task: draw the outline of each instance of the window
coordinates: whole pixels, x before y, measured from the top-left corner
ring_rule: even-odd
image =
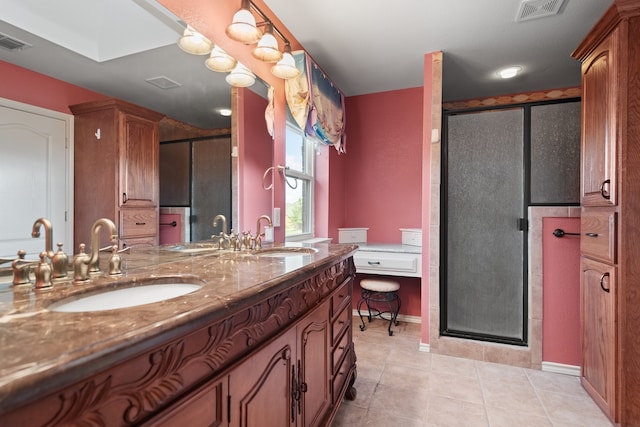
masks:
[[[293,123],[288,123],[286,133],[286,168],[285,172],[286,184],[286,203],[285,234],[287,240],[300,240],[313,237],[313,199],[314,177],[314,142],[313,138],[306,136],[302,130]]]

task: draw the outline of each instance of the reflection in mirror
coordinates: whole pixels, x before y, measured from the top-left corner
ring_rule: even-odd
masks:
[[[237,200],[239,168],[230,156],[231,144],[238,150],[244,143],[243,137],[234,139],[230,118],[218,115],[219,107],[231,107],[231,88],[225,81],[225,73],[213,73],[204,64],[204,57],[186,54],[176,44],[185,24],[176,17],[160,13],[158,8],[139,7],[146,2],[113,1],[112,8],[120,12],[103,16],[102,20],[112,19],[116,21],[103,27],[114,29],[113,37],[106,37],[114,43],[119,43],[118,34],[126,34],[127,21],[138,19],[146,33],[152,33],[157,26],[162,36],[149,37],[157,44],[150,47],[142,43],[135,52],[120,56],[115,55],[107,60],[91,58],[68,47],[63,40],[50,41],[36,24],[29,26],[24,22],[13,21],[11,12],[0,21],[0,32],[25,43],[28,47],[16,52],[0,49],[0,60],[95,92],[96,97],[104,96],[118,98],[167,115],[160,124],[160,141],[171,141],[208,136],[219,142],[223,131],[227,139],[226,148],[231,164],[224,180],[215,178],[218,187],[215,198],[230,199],[232,207],[212,207],[211,218],[220,211],[228,211],[229,223],[237,226],[241,207]],[[70,13],[61,6],[52,10],[48,20],[52,26],[67,29],[66,34],[73,34],[74,18],[81,14],[79,10]],[[184,127],[206,132],[179,136],[165,134],[167,127]],[[264,129],[264,108],[259,114],[244,114],[254,127]],[[183,190],[189,199],[198,198],[197,191],[207,191],[212,187],[208,184],[199,190],[187,184],[188,190]],[[259,80],[249,89],[266,99],[266,86]],[[19,7],[28,10],[34,17],[43,10],[34,4],[33,9],[26,4]],[[190,206],[190,202],[172,201],[166,205]],[[170,181],[161,175],[160,191]],[[210,236],[214,231],[211,226],[207,232],[194,237]],[[74,104],[95,99],[74,99]],[[256,172],[261,177],[264,170],[261,164]],[[92,38],[91,34],[84,34],[83,38],[88,42]],[[50,98],[57,91],[43,91]],[[262,179],[258,179],[252,187],[259,188]],[[224,189],[220,188],[222,182],[231,183]],[[134,9],[127,12],[120,11],[121,7]],[[160,81],[161,86],[153,86],[152,82]],[[173,87],[164,85],[172,82],[178,83]],[[185,161],[175,157],[176,162]]]

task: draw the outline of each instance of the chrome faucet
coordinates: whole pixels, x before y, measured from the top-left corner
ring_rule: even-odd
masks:
[[[260,232],[261,228],[261,224],[262,220],[266,221],[268,227],[272,227],[272,221],[270,217],[266,215],[263,215],[259,217],[257,221],[255,241],[255,248],[257,249],[261,248],[261,243],[262,239],[265,235],[265,233]]]
[[[51,276],[52,279],[62,279],[67,277],[68,256],[62,251],[62,243],[57,243],[58,249],[57,253],[53,251],[53,231],[51,222],[45,218],[39,218],[34,222],[31,234],[33,238],[40,238],[40,228],[43,227],[45,231],[45,255],[51,262],[52,271]]]

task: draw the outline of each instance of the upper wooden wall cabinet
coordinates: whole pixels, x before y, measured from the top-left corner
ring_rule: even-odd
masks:
[[[97,219],[105,217],[113,221],[118,228],[121,247],[143,244],[157,244],[158,227],[159,175],[159,141],[158,124],[163,115],[117,99],[99,101],[69,106],[75,117],[74,158],[74,204],[75,208],[74,223],[74,245],[77,250],[79,243],[86,243],[88,252],[91,239],[91,226]]]
[[[620,426],[640,426],[640,294],[640,0],[616,0],[572,55],[582,62],[582,176],[581,265],[582,385],[611,419]]]

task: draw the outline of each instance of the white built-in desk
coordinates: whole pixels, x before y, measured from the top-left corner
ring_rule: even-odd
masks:
[[[359,248],[353,256],[354,261],[357,273],[414,277],[422,277],[422,247],[418,246],[399,244],[358,243]]]

